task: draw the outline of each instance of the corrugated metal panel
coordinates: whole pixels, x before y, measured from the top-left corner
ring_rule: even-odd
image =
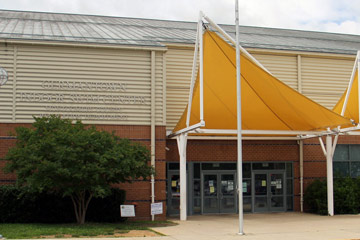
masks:
[[[13,108],[13,76],[14,60],[13,62],[14,54],[14,47],[12,46],[7,45],[3,44],[0,44],[0,67],[4,68],[7,72],[8,74],[8,80],[6,84],[2,86],[0,86],[0,121],[3,122],[11,122],[12,120]]]
[[[0,38],[4,39],[52,41],[63,41],[72,43],[128,45],[162,47],[167,43],[194,44],[196,33],[196,23],[192,22],[157,20],[83,15],[16,11],[0,10]],[[360,47],[360,35],[355,35],[328,33],[320,32],[256,27],[240,26],[240,39],[241,45],[247,48],[267,49],[297,51],[304,51],[330,53],[355,54]],[[235,38],[235,30],[234,26],[228,25],[221,25],[228,34]]]
[[[296,90],[298,89],[297,70],[297,57],[295,56],[283,56],[277,55],[257,54],[252,54],[256,59],[276,77],[283,82],[291,87]]]
[[[183,49],[169,49],[166,54],[166,109],[166,124],[167,130],[172,130],[175,126],[180,118],[185,108],[188,101],[189,89],[190,84],[191,80],[193,57],[193,50]]]
[[[163,97],[164,91],[164,86],[163,82],[164,78],[163,67],[164,62],[163,61],[163,54],[165,54],[161,52],[157,52],[156,55],[156,67],[155,65],[156,71],[156,76],[155,74],[156,80],[156,124],[159,125],[163,125],[164,121],[163,117],[164,118],[163,110],[164,112],[164,95]]]
[[[354,63],[354,60],[332,59],[320,58],[306,57],[302,57],[302,86],[303,94],[326,107],[331,109],[336,103],[339,99],[345,90],[348,84],[351,74]]]
[[[16,122],[32,122],[32,115],[61,114],[70,118],[80,118],[86,123],[146,125],[150,124],[150,94],[151,60],[149,51],[118,50],[81,48],[32,46],[18,46],[17,69],[16,112]],[[158,118],[162,118],[162,96],[157,98]],[[157,63],[157,78],[162,79],[162,73]],[[162,94],[161,86],[156,94]],[[161,61],[161,55],[156,59]]]

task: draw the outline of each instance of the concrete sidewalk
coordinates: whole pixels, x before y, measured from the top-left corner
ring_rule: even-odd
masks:
[[[269,213],[267,214],[244,214],[244,229],[245,235],[238,235],[238,215],[212,215],[190,216],[187,221],[180,222],[176,219],[170,219],[179,224],[175,226],[154,228],[152,229],[167,236],[120,238],[105,238],[101,240],[234,240],[312,240],[360,240],[360,215],[339,215],[331,217],[300,213]],[[84,240],[89,238],[70,238],[73,240]],[[90,238],[92,240],[96,239],[100,240],[99,238]]]
[[[220,240],[235,239],[250,239],[283,240],[312,239],[316,240],[325,239],[360,239],[360,215],[339,215],[332,217],[298,213],[272,213],[268,214],[244,214],[244,236],[238,235],[238,215],[213,215],[191,216],[188,221],[184,222],[176,221],[179,225],[170,227],[160,228],[154,228],[154,230],[168,236],[165,237],[154,237],[151,239],[161,239],[165,240],[169,239],[188,240],[205,240],[216,239]]]

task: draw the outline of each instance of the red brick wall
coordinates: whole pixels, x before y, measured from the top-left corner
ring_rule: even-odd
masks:
[[[293,162],[294,174],[294,211],[300,211],[300,183],[299,146],[297,141],[249,141],[243,141],[243,161],[248,162],[285,161],[289,161]],[[235,162],[237,158],[237,146],[236,141],[214,140],[189,140],[187,148],[187,161],[231,161]],[[321,148],[318,138],[314,138],[304,141],[304,190],[312,182],[316,179],[322,179],[326,178],[326,159]],[[166,154],[168,161],[179,161],[177,146],[175,140],[167,140],[167,146],[169,150]],[[340,136],[337,144],[360,144],[360,136]],[[325,143],[325,136],[323,139]]]
[[[166,132],[165,127],[156,127],[156,148],[155,153],[156,165],[155,188],[155,202],[163,202],[164,210],[164,214],[155,216],[155,220],[164,220],[166,217],[166,164],[165,158],[166,136]],[[118,186],[127,191],[126,204],[137,203],[136,212],[136,219],[141,220],[150,220],[151,187],[150,180],[142,181],[138,180],[131,183],[118,184]],[[15,174],[5,174],[2,170],[6,163],[3,159],[5,156],[9,148],[15,145],[16,139],[11,137],[15,132],[15,128],[19,126],[29,127],[31,124],[0,124],[0,184],[6,184],[13,183],[16,178]],[[112,132],[114,131],[117,136],[128,138],[134,141],[142,143],[150,149],[150,137],[151,135],[149,126],[130,126],[108,125],[96,125],[97,129]]]
[[[270,141],[250,140],[245,140],[243,143],[243,162],[274,162],[279,161],[284,162],[289,161],[293,162],[294,174],[294,201],[295,203],[294,208],[295,212],[300,210],[300,198],[299,165],[299,146],[297,141],[274,140]],[[237,142],[234,140],[189,140],[187,146],[187,161],[229,161],[236,162],[237,158]],[[174,140],[168,140],[167,143],[168,150],[166,156],[168,161],[179,161],[179,156],[176,141]]]

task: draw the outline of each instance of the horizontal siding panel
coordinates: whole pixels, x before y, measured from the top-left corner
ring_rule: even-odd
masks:
[[[163,53],[157,52],[156,51],[155,60],[155,78],[156,82],[155,87],[155,96],[156,94],[155,101],[155,106],[156,108],[155,113],[155,117],[156,125],[163,125],[164,121],[165,121],[163,112],[165,111],[164,106],[164,96],[163,98],[164,90],[164,83],[163,85],[164,77],[163,69],[164,65],[163,57]]]
[[[303,94],[307,96],[322,105],[328,108],[332,109],[337,102],[338,101],[348,85],[354,63],[354,62],[350,60],[336,59],[330,59],[310,57],[302,57],[302,84]]]
[[[2,86],[0,86],[0,121],[3,122],[11,122],[12,120],[13,108],[13,93],[14,95],[13,87],[13,83],[14,75],[13,77],[14,57],[14,47],[10,45],[0,44],[0,67],[4,68],[7,71],[8,75],[8,80],[6,84]]]
[[[296,90],[298,89],[298,83],[297,62],[297,57],[295,56],[284,56],[276,55],[256,54],[252,54],[257,60],[277,78],[289,86]]]
[[[34,46],[19,46],[17,62],[16,117],[17,122],[32,122],[32,115],[39,116],[53,114],[60,114],[68,118],[78,118],[87,123],[101,124],[150,125],[151,81],[151,62],[150,51],[137,51],[81,48]],[[160,97],[157,104],[161,110],[162,102]],[[159,67],[157,77],[163,77]]]
[[[308,94],[303,94],[312,100],[316,102],[329,109],[332,109],[340,98],[341,96],[342,95],[333,96],[335,95],[330,95]]]
[[[169,49],[166,54],[166,60],[167,58],[166,67],[166,124],[167,130],[172,130],[175,126],[180,118],[185,108],[188,101],[188,97],[190,86],[192,72],[193,58],[194,50],[174,49]]]

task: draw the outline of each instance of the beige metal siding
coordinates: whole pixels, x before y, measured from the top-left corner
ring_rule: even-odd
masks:
[[[354,60],[332,59],[309,57],[302,57],[302,66],[301,64],[302,72],[302,93],[306,96],[310,98],[324,106],[331,109],[337,102],[345,90],[348,84],[351,74],[354,63]]]
[[[291,87],[296,90],[298,90],[297,69],[297,57],[295,56],[283,56],[277,55],[257,54],[252,54],[256,59],[276,77],[283,82]]]
[[[166,118],[167,116],[166,122],[167,130],[172,130],[180,118],[185,108],[188,101],[189,91],[191,79],[193,58],[194,51],[187,49],[169,49],[166,54],[166,60],[167,58],[166,67]]]
[[[164,125],[165,120],[164,117],[163,110],[164,112],[164,95],[163,97],[164,91],[164,86],[163,82],[164,78],[163,68],[164,62],[163,53],[161,52],[157,52],[156,55],[155,64],[155,68],[156,88],[156,124],[159,125]]]
[[[14,48],[13,46],[9,46],[6,44],[0,44],[0,67],[4,68],[7,71],[8,75],[8,80],[6,84],[2,86],[0,86],[0,121],[3,122],[11,122],[12,120],[13,110],[12,105],[13,107],[13,85],[15,84],[14,77]]]
[[[74,48],[61,46],[57,47],[43,46],[20,45],[17,47],[16,72],[17,78],[16,89],[11,89],[11,82],[7,85],[6,94],[11,95],[11,91],[16,92],[14,107],[16,111],[15,122],[31,122],[33,115],[39,116],[51,114],[60,114],[66,117],[82,119],[86,123],[144,125],[150,124],[150,92],[151,64],[150,51],[122,50],[91,48]],[[162,53],[158,53],[156,57],[156,72],[157,94],[156,100],[157,124],[163,124],[162,69]],[[5,101],[7,105],[0,103],[3,109],[9,108],[9,97],[7,96]]]

